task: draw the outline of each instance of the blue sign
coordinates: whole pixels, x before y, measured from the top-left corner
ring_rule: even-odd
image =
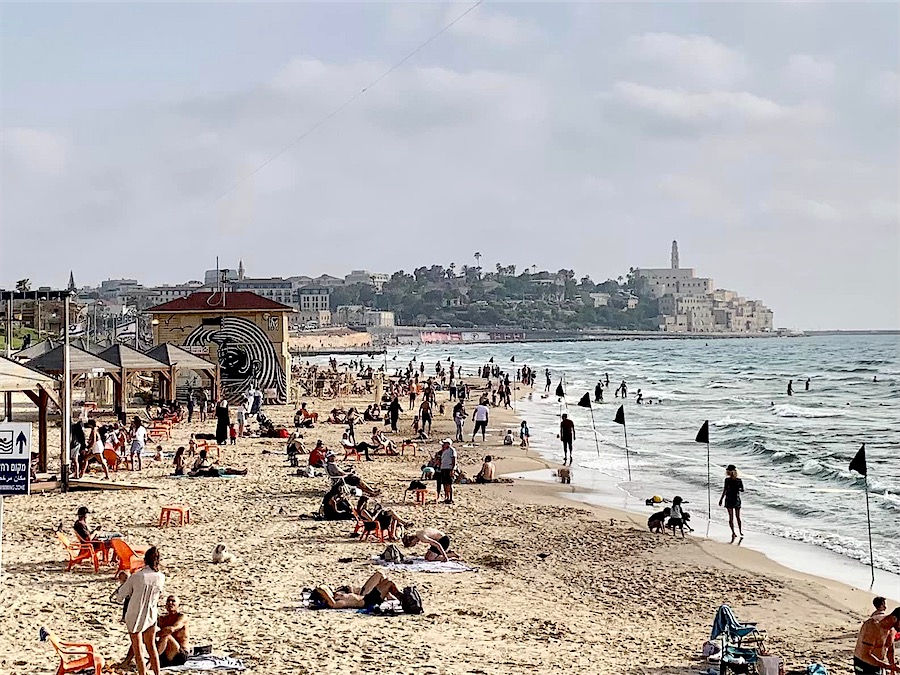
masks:
[[[30,488],[31,436],[31,423],[1,423],[0,428],[0,496],[29,494]]]

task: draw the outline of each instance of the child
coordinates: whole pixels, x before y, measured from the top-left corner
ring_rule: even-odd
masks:
[[[520,428],[520,439],[521,437],[520,447],[527,448],[529,444],[529,437],[530,433],[527,425],[527,421],[522,420]]]
[[[505,435],[503,439],[503,445],[508,446],[506,445],[511,446],[513,443],[513,437],[512,432],[511,430],[507,430]]]
[[[156,461],[162,461],[162,455],[163,449],[161,445],[157,445],[154,457],[155,462]]]
[[[194,433],[190,434],[188,447],[187,454],[192,457],[196,455],[197,449],[197,445]]]
[[[237,433],[236,424],[232,423],[229,428],[229,432],[230,440],[231,445],[236,445]]]

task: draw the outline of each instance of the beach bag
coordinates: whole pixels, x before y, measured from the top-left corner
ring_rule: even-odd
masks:
[[[400,596],[400,603],[404,613],[411,614],[420,614],[424,611],[421,597],[418,592],[415,586],[408,586],[403,589]]]
[[[707,641],[703,644],[702,651],[702,655],[707,658],[718,654],[722,650],[717,643],[712,641]]]
[[[824,665],[816,663],[817,664],[809,664],[806,668],[806,675],[827,675],[827,671]]]
[[[404,556],[401,550],[394,544],[389,544],[380,557],[387,562],[394,563],[403,563],[404,559]]]

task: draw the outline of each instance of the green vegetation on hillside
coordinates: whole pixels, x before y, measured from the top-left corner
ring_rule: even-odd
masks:
[[[361,284],[333,288],[331,292],[331,310],[343,305],[357,305],[396,312],[398,322],[406,325],[449,324],[454,327],[494,326],[551,329],[607,328],[616,329],[653,330],[658,329],[656,300],[642,294],[641,281],[631,268],[627,277],[596,284],[587,276],[576,281],[574,271],[562,269],[554,273],[546,271],[528,271],[517,274],[515,265],[505,266],[498,264],[495,271],[485,272],[479,267],[463,266],[459,271],[453,263],[447,268],[438,265],[416,268],[412,274],[396,271],[378,294],[372,286]],[[608,294],[608,306],[596,306],[593,294]],[[607,298],[600,296],[600,304]]]

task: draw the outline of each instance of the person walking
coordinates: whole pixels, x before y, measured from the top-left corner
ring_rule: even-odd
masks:
[[[731,464],[726,467],[726,476],[722,494],[719,501],[719,506],[722,507],[723,503],[728,512],[730,529],[732,534],[732,543],[738,536],[742,537],[741,506],[742,505],[740,493],[744,492],[744,488],[742,480],[738,476],[738,472],[735,465]],[[735,531],[735,518],[737,522],[737,535]]]
[[[449,437],[442,440],[442,446],[440,462],[441,480],[444,488],[445,504],[453,504],[453,487],[458,460],[458,454]]]
[[[228,402],[224,397],[217,402],[215,411],[216,421],[216,440],[218,445],[227,445],[230,425],[230,418]]]
[[[399,402],[399,396],[394,395],[388,408],[391,430],[396,433],[398,430],[398,421],[402,406]]]
[[[573,456],[573,443],[575,439],[575,431],[574,424],[565,412],[562,416],[560,427],[560,438],[562,442],[564,454],[564,459],[563,464],[568,463],[571,467]]]
[[[480,429],[482,435],[482,440],[485,441],[486,431],[489,415],[489,408],[482,402],[477,405],[473,412],[474,427],[473,431],[472,440],[474,444],[475,438]]]
[[[116,600],[121,603],[128,601],[124,620],[131,639],[131,645],[139,675],[145,675],[146,671],[141,646],[143,642],[150,662],[150,667],[154,675],[160,675],[160,663],[155,639],[158,619],[158,601],[162,594],[166,577],[159,571],[161,558],[157,547],[150,547],[144,555],[145,567],[131,575],[116,592]]]

